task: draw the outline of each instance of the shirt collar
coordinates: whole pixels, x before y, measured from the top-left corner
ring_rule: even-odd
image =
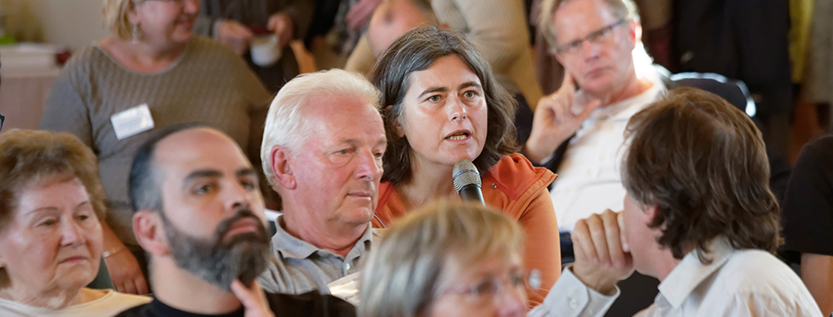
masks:
[[[592,113],[590,118],[598,121],[611,120],[628,120],[634,115],[652,103],[657,100],[657,96],[667,88],[661,81],[657,81],[646,78],[651,82],[652,86],[644,92],[621,101],[597,109]],[[578,100],[586,100],[586,97],[581,97],[584,93],[583,89],[578,91],[576,96]]]
[[[300,239],[288,233],[284,228],[285,224],[283,220],[283,214],[276,219],[276,233],[271,240],[271,244],[274,250],[284,258],[288,258],[305,259],[319,252],[329,255],[341,257],[337,255],[327,250],[321,249],[306,241]],[[368,223],[367,228],[364,232],[361,237],[351,249],[348,253],[348,258],[352,257],[356,257],[369,251],[373,234],[370,223]]]
[[[706,259],[711,259],[711,263],[707,264],[701,263],[698,257],[700,251],[696,249],[688,253],[683,259],[660,284],[658,288],[661,294],[673,308],[679,308],[688,296],[708,277],[724,265],[735,250],[725,237],[718,237],[707,242],[706,246],[709,251],[706,255]]]

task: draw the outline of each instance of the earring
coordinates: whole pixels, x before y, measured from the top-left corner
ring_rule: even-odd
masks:
[[[131,24],[132,26],[132,33],[131,31],[132,39],[132,43],[134,44],[138,44],[140,35],[139,24],[137,23],[135,24]]]

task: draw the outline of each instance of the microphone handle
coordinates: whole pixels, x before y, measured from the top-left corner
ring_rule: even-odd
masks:
[[[470,184],[463,187],[459,190],[459,195],[463,201],[474,201],[479,203],[485,206],[485,202],[481,192],[481,188],[478,185]]]

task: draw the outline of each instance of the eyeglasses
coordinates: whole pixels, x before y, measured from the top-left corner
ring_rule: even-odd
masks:
[[[625,23],[627,19],[622,19],[616,22],[591,33],[584,37],[556,47],[556,54],[563,55],[574,54],[581,50],[584,42],[588,41],[592,43],[597,44],[607,41],[610,37],[614,28]]]
[[[445,290],[442,294],[458,294],[463,295],[466,300],[474,304],[481,304],[494,299],[496,295],[509,288],[523,291],[524,283],[524,277],[523,273],[511,273],[507,279],[495,277],[482,280],[472,285],[458,286],[452,286]]]
[[[5,118],[4,115],[0,114],[0,130],[1,132],[2,128]]]

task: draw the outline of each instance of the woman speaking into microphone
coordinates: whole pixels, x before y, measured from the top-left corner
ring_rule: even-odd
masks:
[[[519,222],[525,230],[525,245],[524,266],[529,275],[527,286],[530,306],[541,303],[560,273],[560,257],[558,227],[547,187],[556,177],[546,168],[536,168],[522,155],[518,154],[513,121],[516,105],[513,99],[496,81],[491,68],[471,43],[460,34],[431,27],[420,27],[404,34],[390,44],[370,73],[370,81],[381,91],[383,116],[388,142],[386,153],[383,159],[384,170],[378,204],[373,222],[374,227],[384,227],[408,212],[436,199],[461,200],[451,179],[455,164],[463,160],[472,161],[482,176],[482,195],[486,205],[500,210]]]

